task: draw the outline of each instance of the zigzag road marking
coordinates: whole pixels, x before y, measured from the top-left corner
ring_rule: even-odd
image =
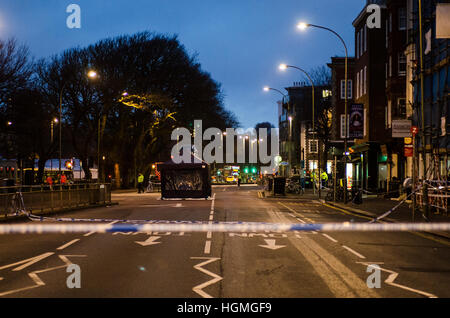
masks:
[[[203,268],[202,266],[204,266],[220,259],[221,258],[207,257],[191,257],[191,259],[202,259],[207,261],[198,264],[194,266],[194,268],[214,278],[210,280],[194,287],[193,288],[192,290],[204,298],[213,298],[212,296],[203,291],[203,289],[209,286],[218,282],[223,279],[222,277]]]
[[[403,289],[415,293],[422,295],[429,298],[438,298],[436,295],[419,290],[408,287],[394,282],[398,276],[400,274],[399,273],[380,267],[380,270],[391,274],[388,277],[384,282],[389,285]],[[362,264],[368,266],[372,264],[382,264],[384,263],[368,262],[358,262],[356,263]]]
[[[72,264],[68,258],[69,257],[86,257],[86,255],[59,255],[59,257],[66,265],[62,265],[35,271],[28,273],[28,276],[34,281],[34,285],[27,286],[22,288],[11,290],[0,293],[0,297],[23,291],[33,289],[42,286],[46,285],[44,281],[38,276],[38,274],[64,268]],[[16,265],[16,263],[6,266],[8,267],[2,267],[2,269]],[[32,264],[27,263],[27,267]],[[48,253],[40,255],[46,255]],[[53,254],[55,253],[50,253]]]

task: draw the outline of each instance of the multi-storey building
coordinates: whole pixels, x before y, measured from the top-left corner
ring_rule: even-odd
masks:
[[[374,191],[385,188],[388,177],[389,166],[388,149],[386,143],[390,138],[386,123],[388,118],[386,91],[386,65],[387,51],[386,44],[387,24],[382,22],[379,28],[368,28],[366,21],[370,14],[367,10],[368,5],[375,3],[380,6],[381,21],[390,21],[385,1],[373,1],[367,0],[366,4],[358,16],[353,22],[355,30],[355,59],[354,74],[355,87],[354,102],[363,105],[364,117],[363,137],[355,140],[355,145],[349,149],[352,154],[351,161],[353,165],[353,184],[367,190]]]
[[[317,136],[312,132],[312,86],[309,86],[302,82],[295,82],[293,86],[285,88],[289,94],[285,99],[280,110],[279,122],[280,144],[280,152],[283,162],[289,163],[290,170],[284,175],[290,175],[298,173],[300,169],[313,170],[318,169],[318,153],[319,149]],[[330,87],[326,86],[315,86],[314,94],[315,98],[315,107],[314,112],[316,117],[330,102]]]
[[[345,127],[345,57],[331,57],[331,63],[327,64],[331,71],[331,89],[332,93],[331,102],[331,114],[333,119],[331,126],[331,139],[329,152],[331,157],[336,159],[336,167],[332,170],[336,169],[336,174],[338,179],[344,178],[344,169],[343,156],[346,151],[344,149]],[[349,57],[348,60],[347,76],[348,82],[347,104],[351,105],[354,100],[355,82],[353,81],[354,75],[354,69],[355,57]],[[351,176],[353,172],[350,162],[346,175]],[[348,146],[353,146],[353,140],[348,140]]]
[[[450,4],[446,1],[433,0],[421,1],[422,9],[422,52],[420,43],[419,0],[409,0],[408,5],[408,11],[413,20],[409,27],[408,48],[411,52],[411,73],[414,96],[408,96],[413,98],[413,124],[419,127],[419,134],[416,139],[419,153],[418,172],[419,178],[432,179],[448,180],[450,165],[449,154],[450,150],[449,127],[450,123],[449,80],[449,72],[450,60],[449,45],[450,29],[448,21],[450,20]],[[423,86],[421,79],[421,62],[423,58]],[[425,158],[422,156],[425,151]]]

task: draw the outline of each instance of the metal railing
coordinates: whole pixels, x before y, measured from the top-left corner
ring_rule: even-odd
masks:
[[[15,201],[17,193],[21,193],[26,210],[35,213],[53,212],[83,207],[87,207],[100,204],[106,204],[111,203],[111,184],[88,184],[79,184],[57,185],[50,186],[48,185],[26,186],[0,187],[0,216],[5,216],[17,214]]]

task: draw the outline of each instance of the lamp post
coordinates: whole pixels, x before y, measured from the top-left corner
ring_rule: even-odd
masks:
[[[348,196],[347,193],[347,153],[348,125],[348,72],[348,50],[344,40],[337,32],[329,28],[322,26],[302,22],[297,25],[298,29],[303,30],[307,29],[308,27],[312,27],[322,29],[330,32],[337,36],[342,43],[344,47],[345,51],[345,94],[344,101],[345,99],[344,118],[344,131],[345,135],[344,140],[344,183],[344,203],[347,203]]]
[[[66,85],[66,83],[64,83],[60,91],[59,98],[59,170],[58,168],[59,174],[60,179],[61,177],[61,173],[62,173],[61,169],[62,151],[62,101],[64,89]]]
[[[307,77],[311,84],[312,90],[312,124],[313,136],[314,140],[316,139],[315,120],[315,88],[314,83],[309,73],[304,70],[303,69],[296,66],[282,64],[279,66],[280,70],[285,70],[288,68],[292,68],[296,69],[300,71]],[[319,184],[319,198],[321,197],[320,178],[320,159],[319,140],[318,143],[318,148],[317,146],[318,154],[318,163],[317,168],[318,166]],[[314,192],[315,191],[315,187],[313,187]]]
[[[290,124],[289,131],[289,155],[288,153],[289,159],[288,157],[289,165],[289,169],[291,169],[292,160],[291,155],[291,136],[292,118],[293,117],[289,116],[289,126]],[[267,92],[271,90],[277,92],[283,96],[283,101],[284,103],[284,99],[288,96],[287,95],[282,93],[280,90],[266,86],[262,89]],[[289,101],[288,99],[288,113],[290,112],[290,108]],[[290,173],[289,174],[290,176]]]

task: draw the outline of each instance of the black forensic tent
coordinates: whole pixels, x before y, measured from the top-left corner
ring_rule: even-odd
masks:
[[[196,163],[193,156],[191,162],[192,163],[176,163],[171,160],[158,165],[158,169],[161,173],[161,199],[178,198],[204,198],[206,199],[211,196],[211,183],[209,171],[209,165],[204,161]]]

